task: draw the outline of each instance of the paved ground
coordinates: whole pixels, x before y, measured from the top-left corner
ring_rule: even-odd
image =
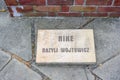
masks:
[[[73,18],[75,17],[69,18],[39,18],[24,18],[26,17],[18,18],[10,18],[7,12],[0,12],[0,80],[120,80],[120,68],[119,70],[120,64],[120,26],[119,28],[120,22],[120,18]],[[85,29],[90,29],[88,28],[94,29],[95,41],[96,52],[97,58],[97,63],[93,65],[44,65],[36,64],[35,61],[35,48],[36,43],[35,41],[37,33],[37,29],[44,29],[42,28],[49,29],[80,29],[78,28]],[[4,5],[3,2],[2,5]]]
[[[7,9],[6,5],[5,4],[4,0],[0,0],[0,12]]]

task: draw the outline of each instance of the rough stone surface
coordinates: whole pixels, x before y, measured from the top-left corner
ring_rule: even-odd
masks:
[[[95,80],[95,76],[92,74],[90,70],[86,68],[85,71],[86,71],[87,79],[88,80]]]
[[[35,22],[35,27],[38,29],[55,29],[55,25],[56,27],[60,22],[61,24],[61,19],[51,19],[47,18],[49,19],[45,18],[38,18],[40,19],[36,19]]]
[[[87,79],[84,68],[80,66],[53,66],[55,65],[51,66],[39,66],[33,65],[36,67],[47,76],[52,80],[87,80]]]
[[[0,9],[6,9],[6,5],[4,1],[5,0],[0,0]]]
[[[45,18],[37,19],[35,22],[35,27],[39,29],[75,29],[80,27],[80,25],[82,25],[88,20],[90,19],[88,18],[76,18],[74,17],[72,18],[67,17],[65,18],[58,19],[60,18],[57,19],[53,18]]]
[[[29,19],[19,18],[21,19],[16,18],[12,18],[8,17],[9,16],[5,14],[7,13],[4,13],[0,15],[0,48],[2,48],[13,53],[14,53],[19,56],[28,61],[29,60],[32,58],[31,45],[31,20]]]
[[[11,58],[12,57],[8,54],[0,50],[0,70],[8,63]]]
[[[34,32],[33,24],[30,24],[34,22],[32,21],[35,20],[34,24],[36,28],[41,29],[74,29],[78,28],[84,24],[91,18],[77,18],[79,17],[73,18],[28,18],[30,19],[24,18],[10,18],[8,14],[9,13],[0,13],[0,48],[7,50],[5,51],[11,52],[26,60],[30,60],[32,56],[31,49],[31,26]],[[120,80],[119,74],[120,74],[119,64],[120,58],[118,55],[115,58],[112,57],[116,55],[120,52],[120,26],[119,28],[120,22],[120,18],[101,18],[97,19],[96,17],[95,21],[94,21],[90,23],[86,26],[84,28],[88,29],[90,28],[94,29],[97,59],[97,64],[104,63],[103,66],[99,67],[94,70],[93,71],[93,73],[104,80]],[[4,52],[0,50],[0,80],[40,80],[42,79],[40,75],[30,69],[20,62],[14,59],[8,63],[11,57]],[[51,80],[94,80],[95,76],[91,74],[90,70],[86,69],[86,67],[80,66],[75,66],[51,65],[52,66],[46,65],[35,65],[34,63],[35,68],[39,69],[42,73],[51,78]],[[97,65],[93,65],[89,68],[94,69]],[[35,34],[37,33],[33,33],[33,39]],[[113,58],[113,59],[112,59],[108,61],[109,58]]]
[[[116,57],[103,64],[103,65],[99,67],[93,71],[96,75],[100,75],[98,76],[104,80],[120,80],[120,75],[119,77],[120,71],[120,55]]]
[[[73,17],[74,18],[66,17],[68,18],[64,18],[62,22],[62,23],[57,26],[56,27],[56,28],[61,29],[76,29],[80,27],[87,22],[90,18],[81,18],[77,17],[79,18]]]
[[[94,19],[96,20],[91,23],[87,25],[89,26],[84,27],[87,29],[90,28],[94,29],[95,41],[96,47],[97,63],[99,64],[106,61],[108,59],[117,54],[118,54],[118,53],[120,50],[120,26],[119,28],[120,23],[120,19],[118,18],[102,18],[98,19]]]
[[[9,13],[5,13],[1,12],[0,15],[0,27],[3,26],[8,26],[11,22],[12,17],[11,19],[8,14]]]
[[[0,80],[42,80],[42,77],[35,72],[33,71],[23,64],[19,62],[15,59],[14,59],[1,71],[0,76]]]

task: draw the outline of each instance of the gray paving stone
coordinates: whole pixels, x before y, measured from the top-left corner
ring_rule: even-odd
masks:
[[[105,61],[115,55],[118,54],[119,50],[120,52],[120,26],[119,28],[120,23],[120,19],[118,18],[101,18],[97,19],[91,23],[89,24],[87,24],[89,25],[85,27],[86,29],[90,28],[94,29],[95,41],[96,47],[97,63],[99,64]]]
[[[31,46],[31,21],[30,19],[20,18],[10,18],[8,14],[7,13],[4,13],[0,14],[0,48],[2,48],[10,52],[14,53],[19,56],[28,61],[29,59],[30,61],[32,57]]]
[[[21,63],[15,59],[14,59],[1,71],[0,76],[0,80],[42,80],[42,77],[40,75],[33,71],[25,65]]]
[[[86,68],[85,71],[86,69],[86,74],[88,79],[86,80],[95,80],[95,76],[93,75],[92,74],[90,70]]]
[[[79,18],[75,17],[67,17],[65,18],[64,18],[61,24],[56,27],[59,29],[75,29],[80,27],[87,22],[90,18],[83,18],[77,17]]]
[[[54,19],[49,18],[51,19],[47,18],[49,19],[45,18],[39,18],[35,20],[35,27],[39,29],[54,29],[55,27],[56,26],[61,23],[61,19],[56,19],[52,18]]]
[[[9,23],[10,25],[12,18],[9,17],[8,13],[5,13],[1,12],[0,15],[0,27],[3,26],[8,26]]]
[[[79,27],[81,26],[79,25],[83,25],[88,19],[89,21],[89,18],[81,18],[71,17],[67,17],[65,18],[60,18],[62,19],[58,18],[59,19],[51,18],[41,18],[36,20],[35,23],[36,28],[41,29],[75,29]]]
[[[94,70],[93,72],[97,75],[104,80],[120,80],[120,75],[119,77],[120,71],[120,55],[116,57],[103,64],[103,65]]]
[[[8,54],[0,50],[0,69],[1,71],[3,67],[8,63],[11,58],[12,57]]]
[[[84,68],[79,66],[70,66],[72,67],[68,66],[39,66],[33,65],[37,68],[43,73],[47,76],[52,80],[87,80],[87,79]]]
[[[0,0],[0,9],[6,9],[6,5],[4,1],[5,0]]]

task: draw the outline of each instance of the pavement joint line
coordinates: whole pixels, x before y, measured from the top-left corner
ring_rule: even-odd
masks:
[[[94,80],[97,80],[95,78],[97,77],[92,73],[92,69],[89,68],[89,66],[86,66],[85,72],[87,76],[87,80],[89,80],[86,69],[88,69],[90,71],[91,75],[95,76],[94,77]]]
[[[99,79],[97,80],[103,80],[103,79],[99,77],[99,76],[95,74],[91,71],[92,75],[95,76],[95,80]]]
[[[98,77],[94,75],[90,69],[90,73],[94,76],[94,79],[95,80],[96,77]]]
[[[21,62],[22,64],[23,62],[26,66],[30,67],[31,66],[31,62],[23,60],[22,58],[18,56],[13,54],[12,57],[13,58],[14,58]]]
[[[13,58],[24,64],[29,68],[37,73],[44,78],[42,79],[44,80],[52,80],[50,79],[45,75],[37,69],[34,67],[34,70],[31,64],[29,63],[31,62],[28,62],[19,57],[20,56],[15,55],[12,53],[0,48],[0,50],[6,52],[7,55],[8,53],[11,57],[10,60],[6,63],[0,71],[1,72],[10,62]],[[35,70],[36,70],[37,71],[35,71]],[[39,71],[39,72],[38,73],[38,71]]]
[[[10,57],[10,59],[0,70],[0,72],[9,64],[12,59],[12,57]]]
[[[32,49],[32,58],[31,62],[33,62],[35,57],[35,21],[34,19],[32,23],[31,21],[31,37]]]
[[[11,55],[11,58],[15,58],[16,59],[27,66],[30,67],[31,65],[30,66],[30,61],[26,61],[17,55],[13,53],[6,51],[8,50],[2,49],[0,47],[0,50],[5,52],[10,55]]]
[[[90,66],[86,66],[86,67],[94,77],[94,80],[104,80],[97,75],[93,73],[91,68],[88,67]],[[84,73],[88,74],[86,72]],[[86,69],[84,70],[86,71]],[[89,79],[88,78],[88,80],[89,80]]]
[[[103,64],[114,58],[119,55],[120,55],[119,51],[116,55],[114,55],[103,62],[101,63]]]
[[[85,21],[87,22],[78,28],[78,29],[82,29],[90,23],[94,21],[96,18],[92,18],[87,21]]]
[[[33,22],[31,24],[32,28],[31,29],[31,36],[32,50],[32,60],[30,61],[31,63],[35,62],[35,56],[36,58],[35,53],[36,44],[35,46],[36,42],[36,33],[37,29],[35,27],[35,20],[33,20]],[[34,66],[30,64],[30,68],[41,76],[42,76],[42,80],[52,80],[44,74],[38,69]]]
[[[32,65],[31,68],[31,69],[40,75],[43,79],[44,80],[52,80],[50,78],[43,73],[38,69],[37,68],[37,67]]]
[[[110,60],[111,60],[119,55],[120,55],[119,51],[118,54],[115,55],[106,60],[100,64],[97,65],[93,70],[97,68],[102,66],[104,64]],[[92,75],[93,75],[95,76],[95,80],[97,80],[98,77],[98,80],[101,79],[99,80],[103,80],[103,79],[99,77],[99,76],[92,72],[92,69],[91,71]]]
[[[86,69],[84,69],[84,70],[87,80],[89,80],[88,76],[87,75]]]
[[[95,77],[95,80],[104,80],[97,77]]]
[[[94,70],[99,67],[100,67],[110,60],[114,58],[119,55],[120,55],[119,51],[116,55],[114,55],[103,62],[97,65],[96,65],[91,69]]]
[[[8,53],[11,57],[11,58],[4,66],[0,71],[1,72],[10,62],[13,58],[24,64],[29,68],[37,73],[41,76],[42,76],[43,79],[41,80],[51,80],[51,79],[37,69],[36,67],[32,66],[30,62],[28,61],[23,60],[23,59],[16,55],[15,55],[12,53],[0,48],[0,50],[6,52],[7,55]],[[34,67],[34,68],[33,69],[33,67]]]

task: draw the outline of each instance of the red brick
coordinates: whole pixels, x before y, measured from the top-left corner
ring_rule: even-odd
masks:
[[[88,5],[111,5],[112,4],[112,0],[87,0],[86,3]]]
[[[17,12],[22,14],[24,16],[58,16],[75,17],[85,16],[94,17],[109,17],[107,16],[114,17],[120,17],[120,0],[114,0],[114,2],[113,6],[111,5],[113,0],[9,0],[5,0],[6,3],[11,16],[13,17],[15,14],[13,15],[14,11],[13,13],[12,8],[17,10]],[[86,3],[86,5],[82,5],[84,4],[85,1]],[[46,6],[46,1],[47,1],[47,5]],[[83,14],[80,13],[83,12]]]
[[[46,1],[44,0],[35,0],[35,3],[33,4],[40,5],[45,5],[46,3]]]
[[[69,9],[73,12],[92,12],[96,11],[96,7],[88,6],[73,6]]]
[[[83,16],[96,17],[107,17],[109,15],[106,13],[84,13]]]
[[[29,12],[33,11],[33,7],[31,6],[23,6],[23,8],[20,7],[16,7],[17,12],[22,12],[20,13],[25,12]]]
[[[98,10],[98,12],[120,12],[120,7],[99,7]]]
[[[24,13],[23,16],[33,17],[42,16],[47,16],[47,12],[34,12],[36,13],[32,12],[30,13]]]
[[[81,13],[73,13],[65,12],[62,12],[58,13],[58,16],[62,16],[71,17],[78,17],[82,16]]]
[[[8,14],[12,17],[14,17],[13,13],[10,13]]]
[[[110,17],[120,17],[120,13],[110,13]]]
[[[7,6],[15,5],[19,5],[18,4],[16,0],[5,0]]]
[[[58,12],[62,9],[61,8],[60,6],[36,6],[35,5],[34,10],[38,11],[42,12],[40,11],[45,12]]]
[[[24,5],[33,4],[35,3],[35,0],[19,0],[20,4]]]
[[[50,12],[49,11],[48,16],[56,16],[56,13],[54,12]]]
[[[45,0],[19,0],[20,4],[25,5],[45,5],[46,1],[45,3]]]
[[[72,5],[74,0],[48,0],[48,5]]]
[[[82,5],[84,2],[84,0],[75,0],[75,5]]]
[[[69,12],[69,6],[65,5],[61,7],[62,12]]]
[[[114,5],[116,6],[120,6],[120,0],[115,0]]]
[[[9,6],[8,8],[9,12],[12,13],[13,12],[11,8]]]
[[[13,13],[8,14],[12,17],[14,17],[13,14]]]

